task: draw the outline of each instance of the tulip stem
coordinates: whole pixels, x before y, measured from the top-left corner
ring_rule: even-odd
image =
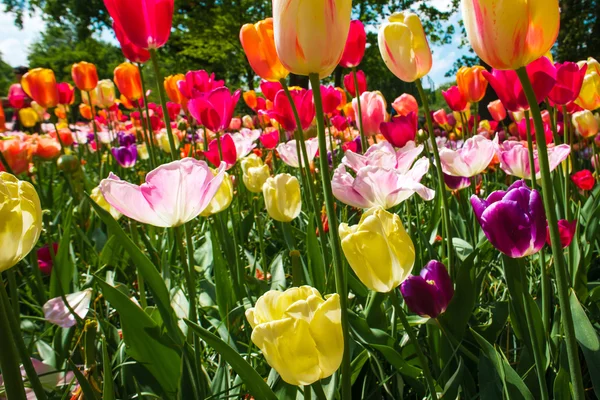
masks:
[[[174,138],[171,126],[171,123],[166,102],[166,95],[163,82],[164,80],[160,70],[158,58],[157,51],[156,49],[149,49],[157,83],[158,91],[162,109],[163,113],[164,122],[165,122],[170,149],[171,157],[174,162],[177,158],[177,155]]]
[[[531,186],[532,189],[535,189],[536,185],[536,173],[534,153],[532,134],[531,130],[530,121],[530,114],[529,110],[524,110],[524,114],[526,122],[526,129],[528,149],[528,154],[530,170]]]
[[[98,166],[99,170],[100,178],[102,178],[102,163],[101,144],[99,140],[96,124],[96,117],[95,106],[92,100],[92,91],[87,91],[87,95],[92,115],[92,122],[91,120],[94,135],[94,139],[96,143],[96,152],[98,160]]]
[[[143,71],[143,65],[139,63],[138,67],[140,74],[140,80],[142,88],[142,94],[144,103],[144,107],[146,112],[146,125],[148,133],[148,142],[150,146],[149,150],[151,158],[153,162],[155,168],[157,164],[157,158],[154,146],[154,136],[150,122],[149,117],[148,98],[147,100],[144,76]],[[138,108],[142,109],[137,100]],[[141,120],[142,114],[140,109],[140,118]]]
[[[145,121],[146,117],[145,118],[143,112],[141,108],[138,101],[138,105],[137,109],[140,114],[140,123],[141,123],[144,136],[144,141],[148,147],[149,157],[151,169],[154,169],[156,166],[156,161],[154,157],[154,153],[152,148],[150,144],[150,129],[148,129]]]
[[[560,237],[553,195],[553,189],[550,172],[544,129],[540,111],[534,91],[525,68],[521,66],[516,72],[521,82],[525,94],[529,103],[534,121],[538,151],[538,159],[540,167],[543,197],[548,223],[548,227],[550,235],[552,252],[554,257],[554,265],[561,316],[565,338],[569,368],[574,396],[577,400],[585,398],[581,369],[579,361],[579,351],[575,336],[572,314],[569,299],[569,285],[563,252],[561,246]]]
[[[315,393],[318,400],[327,400],[327,397],[324,391],[322,386],[321,381],[316,381],[316,382],[311,385],[311,386]]]
[[[476,136],[478,131],[478,120],[479,106],[479,102],[475,102],[474,105],[474,125],[473,130],[472,137]]]
[[[53,122],[53,126],[55,130],[57,138],[58,141],[61,147],[61,151],[60,149],[61,154],[65,154],[65,147],[64,145],[58,129],[56,122]]]
[[[435,383],[430,371],[428,361],[424,354],[415,334],[407,319],[406,315],[399,302],[399,300],[395,288],[390,292],[390,296],[393,307],[402,324],[405,331],[414,347],[422,367],[429,391],[432,399],[437,399],[437,394]]]
[[[357,74],[356,67],[353,67],[352,70],[354,85],[355,93],[355,97],[357,100],[358,116],[357,120],[358,120],[359,129],[361,141],[361,149],[363,154],[367,151],[368,147],[368,142],[364,134],[363,127],[362,112],[362,108],[360,100],[360,90],[359,90]]]
[[[8,317],[10,304],[2,298],[0,301],[0,324],[3,328],[0,331],[0,343],[2,343],[2,351],[0,351],[0,365],[4,382],[4,387],[7,397],[13,400],[26,400],[24,389],[23,381],[19,365],[17,352],[11,329],[6,329],[10,324]],[[1,281],[0,285],[5,285]]]
[[[415,82],[423,105],[430,139],[435,161],[438,178],[438,190],[442,200],[442,210],[443,224],[446,230],[446,236],[448,257],[448,261],[447,263],[450,276],[453,277],[455,272],[453,268],[452,255],[453,251],[452,236],[448,204],[445,194],[445,187],[441,162],[437,145],[435,138],[431,116],[428,101],[422,86],[421,79],[417,79]]]
[[[338,223],[334,205],[334,199],[332,191],[331,182],[327,157],[327,149],[324,125],[324,118],[320,86],[320,79],[318,74],[311,73],[309,77],[313,90],[316,112],[319,149],[319,158],[325,204],[329,225],[329,235],[332,248],[335,277],[336,291],[340,297],[341,319],[344,342],[344,353],[342,363],[342,391],[341,398],[345,400],[350,400],[352,395],[351,390],[350,340],[348,319],[347,312],[347,297],[344,267],[342,256],[341,245],[338,232]],[[320,230],[321,236],[323,236],[324,231]]]

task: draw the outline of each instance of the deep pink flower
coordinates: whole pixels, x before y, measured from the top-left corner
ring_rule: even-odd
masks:
[[[352,97],[357,97],[355,87],[353,73],[345,75],[343,80],[345,88],[349,92]],[[367,90],[367,83],[365,73],[360,69],[357,73],[357,78],[359,95],[363,93]]]
[[[526,118],[524,118],[516,124],[517,126],[520,139],[527,142],[527,122]],[[544,123],[544,131],[546,143],[553,143],[553,133],[549,123]],[[530,126],[530,130],[533,142],[536,143],[536,135],[533,118],[529,119]]]
[[[380,130],[383,136],[394,146],[400,148],[406,145],[410,141],[414,141],[415,139],[418,126],[417,113],[412,112],[405,116],[400,115],[391,119],[390,122],[384,122],[380,124]]]
[[[219,138],[211,141],[208,146],[208,150],[204,151],[204,155],[209,162],[215,166],[219,166],[223,161],[226,165],[226,170],[230,169],[237,162],[237,151],[235,143],[230,134],[225,134]],[[223,159],[221,160],[219,149],[219,142],[220,142]]]
[[[332,125],[339,131],[343,131],[347,129],[349,125],[348,123],[348,119],[342,115],[338,115],[334,117],[331,120]]]
[[[342,57],[339,63],[339,65],[345,68],[351,68],[359,65],[364,55],[366,46],[366,32],[363,23],[359,20],[352,20],[351,22],[347,40]]]
[[[323,111],[326,115],[330,115],[334,113],[340,105],[342,101],[342,93],[333,86],[325,86],[321,85],[321,91]]]
[[[548,95],[549,99],[555,104],[560,105],[565,105],[575,100],[579,95],[587,69],[587,64],[585,64],[580,68],[576,63],[570,62],[569,62],[555,64],[556,72],[556,82],[553,88]]]
[[[571,243],[575,234],[577,225],[577,220],[569,221],[562,219],[558,221],[559,234],[560,236],[561,247],[564,248],[568,247]],[[546,238],[546,243],[551,247],[551,239],[548,227],[547,229]]]
[[[113,23],[113,29],[115,33],[116,37],[120,44],[122,52],[125,57],[132,62],[140,63],[144,63],[148,61],[150,57],[150,54],[148,50],[139,47],[132,43],[127,37],[120,26],[119,26],[115,20]]]
[[[8,99],[11,107],[18,110],[24,107],[26,98],[28,97],[19,83],[15,83],[10,86],[8,95]]]
[[[177,82],[177,85],[182,95],[188,99],[191,99],[204,96],[207,93],[224,86],[224,80],[216,80],[214,73],[208,74],[208,72],[204,70],[200,70],[198,71],[190,71],[185,74],[185,79]]]
[[[283,85],[279,82],[272,82],[264,80],[262,80],[260,84],[260,87],[261,91],[267,100],[273,102],[275,101],[275,97],[279,91],[283,90]]]
[[[43,275],[50,275],[52,270],[53,264],[52,258],[49,246],[47,245],[37,250],[38,266]],[[58,249],[58,243],[54,243],[52,244],[54,255],[56,256]]]
[[[73,102],[75,89],[67,82],[57,83],[58,99],[58,103],[64,105],[69,105]]]
[[[276,130],[271,131],[273,132],[263,134],[259,138],[263,146],[267,149],[271,150],[276,148],[279,143],[279,132]]]
[[[189,101],[188,108],[192,116],[200,123],[214,132],[223,131],[229,127],[235,108],[241,94],[240,89],[232,94],[227,87],[219,87],[202,97],[195,98]]]
[[[276,120],[286,131],[292,131],[296,129],[296,123],[290,103],[284,91],[280,90],[276,95],[273,104],[273,109],[268,111],[269,117]],[[302,90],[291,90],[290,94],[298,112],[303,130],[307,129],[311,124],[315,116],[315,109],[312,90],[300,89]]]
[[[457,86],[452,86],[447,90],[441,92],[446,102],[452,111],[459,112],[463,112],[467,108],[468,104],[467,100],[462,94]]]

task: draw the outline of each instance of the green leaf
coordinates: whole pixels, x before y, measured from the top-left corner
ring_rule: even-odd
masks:
[[[457,255],[461,261],[463,261],[473,252],[473,248],[472,245],[464,240],[457,237],[453,237],[452,240],[453,246],[455,250]]]
[[[270,267],[269,267],[271,275],[271,290],[284,290],[287,286],[284,268],[283,263],[283,254],[279,253],[272,261]]]
[[[241,378],[250,393],[257,399],[274,400],[278,400],[275,394],[263,379],[239,353],[218,337],[205,329],[186,319],[185,321],[192,330],[211,347],[220,354],[223,358],[234,370]]]
[[[412,378],[417,379],[422,375],[422,370],[408,363],[402,355],[393,348],[385,345],[371,344],[371,348],[372,347],[380,352],[390,364],[392,364],[401,374]]]
[[[112,370],[112,365],[111,360],[109,356],[105,337],[102,341],[102,350],[103,358],[102,356],[103,368],[103,390],[102,388],[103,396],[103,400],[115,400],[114,389],[114,384]]]
[[[53,298],[60,296],[61,294],[68,294],[72,292],[71,287],[71,282],[73,281],[74,267],[69,254],[71,239],[72,208],[69,208],[65,214],[65,217],[63,225],[63,233],[58,246],[58,250],[55,256],[54,268],[52,268],[50,287],[50,297]]]
[[[444,391],[442,397],[444,399],[453,400],[458,398],[459,389],[463,379],[464,369],[464,364],[461,357],[456,371],[448,381],[444,387]]]
[[[575,294],[571,290],[570,295],[570,307],[572,312],[576,338],[584,355],[596,396],[600,398],[600,339],[584,310],[578,300]]]
[[[143,310],[125,295],[97,277],[95,277],[103,295],[119,313],[127,353],[147,369],[170,397],[175,397],[178,390],[181,376],[181,353],[169,336],[161,334],[162,328]]]
[[[233,284],[231,275],[231,271],[227,267],[217,241],[215,238],[211,237],[213,260],[213,265],[215,285],[217,304],[220,316],[223,321],[227,321],[227,316],[234,307],[235,301],[235,296],[233,288]]]
[[[322,250],[317,239],[314,220],[315,219],[309,218],[309,223],[307,229],[306,242],[309,264],[309,269],[315,288],[322,293],[325,293],[326,287],[326,274],[321,251]]]
[[[369,358],[369,354],[367,350],[363,349],[358,355],[354,357],[351,363],[351,383],[354,384],[360,373],[363,367]]]

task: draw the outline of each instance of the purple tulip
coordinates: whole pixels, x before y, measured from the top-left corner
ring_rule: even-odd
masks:
[[[445,311],[454,294],[454,287],[444,264],[436,260],[432,260],[422,269],[419,276],[411,276],[404,281],[400,287],[401,292],[409,309],[419,315],[435,318]]]
[[[130,146],[112,147],[111,151],[115,159],[120,166],[125,168],[129,168],[133,167],[136,163],[137,159],[137,145],[128,145]]]
[[[483,200],[474,195],[470,199],[475,214],[487,238],[498,250],[512,258],[519,258],[537,253],[544,245],[546,237],[546,219],[545,212],[540,194],[535,190],[530,189],[522,179],[511,185],[507,191],[496,191],[490,194],[487,200]]]
[[[119,132],[117,136],[118,138],[119,145],[122,147],[126,147],[136,143],[136,138],[134,135],[121,132]]]
[[[443,175],[446,186],[451,190],[461,190],[470,186],[471,186],[471,178],[467,177],[452,176],[444,173]]]

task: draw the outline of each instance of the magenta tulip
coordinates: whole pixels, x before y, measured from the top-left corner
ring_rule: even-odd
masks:
[[[558,221],[559,234],[560,236],[561,247],[564,248],[568,247],[571,243],[576,232],[577,220],[569,221],[562,219]],[[546,243],[551,247],[551,240],[548,227],[547,229],[546,236]]]
[[[192,116],[200,123],[214,132],[223,131],[229,127],[235,108],[241,94],[239,89],[232,95],[228,88],[224,87],[219,87],[202,97],[194,98],[188,102],[188,108]]]
[[[324,86],[322,84],[320,88],[322,97],[322,106],[324,114],[328,115],[332,115],[337,109],[341,105],[342,99],[342,93],[333,86]]]
[[[207,150],[203,152],[205,157],[210,163],[216,167],[224,163],[227,170],[237,163],[237,152],[236,145],[230,134],[226,134],[216,139],[212,140],[209,144]],[[223,155],[221,160],[220,151]],[[221,147],[219,152],[219,143]]]
[[[188,99],[192,99],[203,96],[213,90],[224,86],[224,80],[215,80],[215,76],[214,72],[209,75],[207,71],[203,70],[199,70],[197,71],[188,71],[185,76],[185,79],[177,82],[177,86],[182,95]]]
[[[461,112],[465,111],[468,106],[467,100],[462,94],[457,86],[452,86],[447,90],[442,92],[443,97],[451,110],[457,112]]]
[[[406,116],[398,116],[391,119],[390,122],[384,122],[380,124],[380,130],[383,136],[394,146],[399,148],[405,146],[410,141],[415,141],[418,126],[417,115],[413,112],[412,112]]]
[[[275,97],[272,110],[268,110],[269,117],[276,120],[286,131],[292,131],[296,129],[296,122],[291,105],[284,91],[280,90]],[[311,124],[314,119],[316,110],[315,109],[312,90],[300,89],[302,90],[290,90],[290,94],[298,112],[303,130],[307,129]]]
[[[359,65],[364,55],[366,46],[366,32],[363,23],[359,20],[353,20],[350,24],[349,32],[344,51],[341,59],[339,65],[345,68],[352,68]]]
[[[354,78],[352,73],[345,75],[343,80],[345,88],[349,92],[352,97],[356,97],[357,95],[355,86],[354,82]],[[360,95],[367,90],[367,84],[366,77],[363,71],[360,70],[356,72],[357,76],[358,88],[358,95]]]
[[[556,82],[553,88],[548,95],[549,99],[555,104],[560,105],[565,105],[572,102],[579,96],[583,82],[587,69],[587,63],[580,68],[577,63],[569,62],[555,64],[556,72]]]

